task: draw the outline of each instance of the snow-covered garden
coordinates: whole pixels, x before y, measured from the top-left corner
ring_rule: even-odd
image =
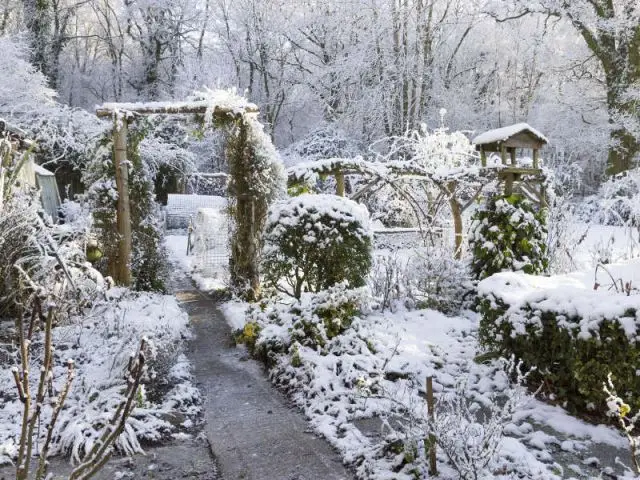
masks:
[[[135,456],[155,447],[206,438],[211,446],[207,400],[217,393],[202,386],[190,340],[207,338],[200,307],[233,334],[224,349],[264,367],[269,392],[280,390],[357,479],[536,479],[639,478],[640,469],[640,7],[632,0],[466,2],[461,0],[323,1],[282,0],[32,1],[7,0],[0,7],[0,477],[43,480],[63,478],[55,457],[71,464],[68,480],[95,478],[113,456]],[[223,340],[205,354],[222,357]]]

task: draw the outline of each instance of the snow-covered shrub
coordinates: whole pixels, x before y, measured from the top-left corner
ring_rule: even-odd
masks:
[[[501,271],[521,271],[532,274],[539,274],[545,271],[548,265],[546,254],[546,223],[544,210],[536,211],[530,202],[518,195],[492,197],[485,208],[476,211],[473,218],[475,223],[469,239],[470,247],[473,253],[471,266],[474,276],[478,279],[483,279]]]
[[[131,211],[132,241],[132,250],[131,267],[134,288],[138,290],[157,291],[164,291],[167,274],[166,253],[163,246],[163,230],[160,220],[159,207],[155,201],[153,178],[145,160],[141,157],[138,147],[144,136],[144,129],[137,130],[130,128],[127,148],[127,158],[131,165],[129,173],[129,191]],[[112,152],[112,139],[108,134],[103,140],[95,153],[95,158],[82,175],[84,182],[88,187],[86,198],[91,208],[95,228],[98,234],[99,243],[104,255],[99,267],[104,274],[113,276],[119,241],[116,225],[116,210],[118,194],[115,181],[115,170]]]
[[[86,261],[84,250],[87,232],[81,228],[76,229],[69,225],[52,225],[43,217],[39,191],[33,188],[14,181],[18,176],[19,166],[25,157],[17,154],[11,157],[6,157],[0,167],[0,315],[12,310],[16,302],[22,303],[36,291],[43,300],[47,296],[56,303],[59,317],[63,318],[94,301],[104,287],[103,278]],[[46,286],[46,293],[38,292],[38,286]]]
[[[373,297],[379,303],[379,307],[383,312],[387,309],[394,310],[398,302],[403,302],[405,306],[414,305],[415,303],[413,296],[412,285],[413,278],[412,271],[409,266],[409,260],[400,256],[397,252],[391,252],[374,255],[368,283]]]
[[[474,284],[467,261],[452,258],[450,252],[440,248],[432,248],[425,250],[420,250],[415,253],[413,266],[416,271],[416,292],[417,307],[435,309],[447,314],[454,314],[467,307],[472,300],[474,289]]]
[[[424,182],[405,180],[400,183],[402,184],[385,185],[367,195],[363,195],[362,201],[371,213],[372,220],[380,221],[386,228],[414,228],[422,225],[420,224],[425,221],[425,215],[419,215],[419,213],[407,199],[408,195],[404,192],[408,191],[412,197],[417,199],[418,202],[423,202],[427,204],[427,197],[424,193],[424,188],[420,189],[420,183],[424,184]]]
[[[172,417],[194,419],[199,412],[200,396],[192,381],[188,363],[182,354],[182,342],[188,322],[188,315],[181,310],[175,298],[154,293],[140,293],[122,289],[110,289],[104,298],[66,323],[53,329],[52,379],[54,391],[59,391],[64,382],[67,358],[74,358],[75,378],[57,422],[57,427],[50,451],[51,455],[70,455],[76,463],[99,441],[104,427],[122,401],[127,384],[127,367],[142,338],[146,338],[147,375],[143,376],[143,383],[147,388],[147,395],[137,395],[144,405],[136,405],[115,445],[121,453],[130,454],[142,451],[141,442],[158,442],[181,427],[170,423]],[[0,390],[3,394],[3,407],[0,411],[0,450],[15,445],[19,426],[15,421],[22,409],[9,368],[0,371]],[[47,433],[46,428],[51,413],[48,403],[41,413],[43,427],[34,434],[41,446]],[[32,342],[35,353],[42,350],[43,339],[41,332],[35,332]],[[40,355],[34,354],[30,360],[30,371],[40,372]],[[154,391],[154,375],[166,375],[166,385]],[[0,455],[0,464],[7,460]]]
[[[575,206],[570,202],[568,197],[554,196],[548,198],[547,223],[548,229],[546,243],[546,255],[548,259],[548,271],[552,274],[557,274],[564,273],[576,270],[577,266],[573,256],[576,249],[585,239],[588,228],[578,229],[574,227],[579,223],[575,210]]]
[[[263,265],[265,281],[269,287],[299,299],[304,291],[318,292],[346,280],[351,288],[364,286],[371,263],[371,231],[368,213],[366,208],[350,200],[332,195],[319,195],[305,194],[276,203],[269,216],[266,227]]]
[[[632,226],[636,227],[640,226],[640,169],[634,169],[612,177],[603,183],[598,194],[599,200],[598,215],[595,220],[599,223],[606,225],[628,226]]]
[[[525,402],[527,390],[523,385],[528,374],[523,374],[519,365],[511,361],[502,360],[505,375],[508,380],[514,379],[513,384],[499,395],[493,395],[490,402],[481,405],[473,401],[473,396],[468,387],[468,378],[463,378],[456,382],[455,389],[445,394],[438,399],[435,410],[434,418],[428,420],[427,429],[437,445],[444,453],[461,480],[475,480],[493,477],[490,467],[492,462],[496,460],[503,436],[505,426],[511,422],[513,417]]]
[[[438,247],[413,248],[407,252],[386,252],[375,254],[368,282],[373,296],[381,310],[397,308],[399,303],[408,308],[430,308],[449,314],[457,313],[466,303],[472,301],[471,294],[474,288],[467,262],[451,258],[450,252]]]
[[[246,324],[242,329],[236,332],[236,340],[247,345],[252,354],[270,364],[274,359],[276,354],[290,352],[293,357],[297,346],[323,349],[329,341],[340,335],[351,326],[353,319],[362,311],[368,309],[369,296],[367,288],[350,289],[345,283],[340,283],[318,293],[304,293],[301,299],[294,301],[291,305],[277,302],[267,302],[251,306],[247,311]]]
[[[514,356],[523,361],[527,367],[537,367],[529,378],[536,384],[544,383],[543,393],[572,411],[604,416],[605,399],[601,386],[610,372],[620,391],[629,392],[628,403],[635,408],[640,407],[640,379],[634,366],[640,363],[640,296],[603,288],[593,289],[593,273],[560,275],[547,279],[520,273],[503,272],[481,281],[478,286],[480,321],[480,343],[487,351],[499,356]],[[630,264],[629,268],[637,268],[637,264]]]

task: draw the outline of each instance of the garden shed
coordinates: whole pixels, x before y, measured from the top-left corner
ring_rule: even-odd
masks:
[[[61,205],[61,199],[58,188],[55,175],[54,173],[39,165],[33,164],[33,168],[35,179],[35,184],[39,187],[40,191],[41,199],[44,211],[55,221],[58,217],[58,212]]]
[[[26,186],[30,186],[39,188],[41,193],[41,200],[45,213],[49,215],[55,222],[58,217],[58,210],[61,204],[61,200],[56,180],[54,173],[39,165],[35,164],[32,154],[27,156],[18,173],[18,182]],[[32,151],[35,150],[35,144],[26,138],[26,133],[19,128],[14,126],[0,118],[0,135],[7,138],[11,143],[13,151],[18,152]]]

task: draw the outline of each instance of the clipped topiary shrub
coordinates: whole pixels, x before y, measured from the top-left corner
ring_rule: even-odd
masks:
[[[317,195],[305,194],[276,203],[267,221],[263,267],[266,286],[299,299],[303,292],[319,292],[344,281],[352,288],[363,286],[371,266],[371,232],[368,212],[365,207],[345,198],[329,195]]]
[[[483,279],[501,271],[523,271],[530,274],[539,274],[545,271],[548,265],[546,254],[546,223],[544,210],[536,211],[532,203],[518,195],[492,197],[485,208],[479,210],[473,215],[474,224],[469,241],[473,256],[471,267],[473,275],[478,279]]]
[[[609,373],[620,392],[625,392],[625,398],[634,409],[640,408],[640,379],[637,368],[640,362],[640,296],[594,289],[588,283],[590,279],[586,274],[584,284],[577,274],[561,275],[548,278],[505,272],[479,282],[480,342],[492,356],[515,357],[525,363],[526,367],[535,367],[529,378],[535,387],[543,385],[542,392],[551,400],[559,403],[572,412],[604,418],[607,412],[606,397],[602,387]]]

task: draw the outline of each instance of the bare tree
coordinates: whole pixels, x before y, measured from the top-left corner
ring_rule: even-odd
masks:
[[[592,54],[598,59],[606,91],[606,101],[610,126],[610,142],[608,158],[608,173],[615,174],[625,171],[634,166],[634,160],[640,151],[640,123],[638,119],[638,87],[640,83],[640,7],[636,0],[574,0],[570,1],[550,0],[543,0],[534,4],[524,0],[515,0],[509,12],[492,13],[499,22],[520,18],[526,15],[535,13],[567,19],[581,35]]]

